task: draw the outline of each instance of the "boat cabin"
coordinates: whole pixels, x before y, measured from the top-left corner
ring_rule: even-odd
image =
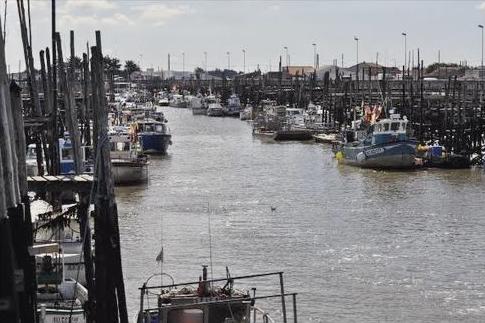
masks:
[[[169,130],[166,124],[162,122],[156,121],[142,121],[137,123],[138,128],[138,132],[143,133],[148,133],[146,132],[155,133],[168,134]]]
[[[399,114],[393,114],[387,119],[383,119],[378,121],[373,125],[372,134],[372,144],[375,145],[388,143],[393,142],[406,141],[408,138],[407,133],[407,129],[408,121],[406,117],[401,118]]]
[[[117,131],[109,133],[110,149],[110,155],[112,160],[121,159],[131,159],[136,158],[137,154],[136,147],[135,142],[136,144],[136,139],[133,134],[128,133],[128,131],[124,132]]]

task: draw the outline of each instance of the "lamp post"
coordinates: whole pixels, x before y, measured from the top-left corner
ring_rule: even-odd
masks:
[[[245,75],[245,71],[246,57],[246,50],[244,49],[242,49],[243,55],[243,72]]]
[[[483,69],[484,63],[483,65],[484,47],[484,26],[480,24],[480,25],[477,26],[481,29],[481,66],[480,73],[481,71],[480,79],[483,80]]]
[[[404,38],[404,69],[408,68],[407,67],[407,58],[406,60],[407,56],[407,33],[403,32],[402,31],[402,35]]]
[[[205,74],[204,72],[205,76],[204,79],[206,79],[207,71],[208,73],[207,68],[207,51],[204,51],[204,64]]]
[[[185,77],[185,52],[182,52],[182,57],[183,63],[182,61],[183,65],[182,78],[184,81]]]
[[[359,38],[355,36],[354,35],[354,39],[356,42],[356,78],[358,78],[359,68]]]
[[[225,53],[227,54],[228,62],[228,70],[230,70],[230,52],[228,51]]]
[[[317,65],[316,52],[316,43],[312,43],[313,49],[314,62],[314,66],[315,70],[317,69]]]
[[[286,64],[288,68],[289,63],[288,48],[287,46],[284,46],[286,60]]]

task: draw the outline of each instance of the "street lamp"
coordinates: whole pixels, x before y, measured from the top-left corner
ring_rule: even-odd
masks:
[[[204,63],[205,75],[204,79],[205,79],[208,71],[207,70],[207,51],[204,51]]]
[[[314,66],[315,70],[317,69],[317,65],[316,52],[316,43],[312,43],[314,55]]]
[[[404,68],[406,71],[407,63],[407,58],[406,60],[407,54],[407,33],[403,32],[402,31],[402,35],[404,38]]]
[[[481,72],[480,79],[484,80],[483,79],[483,69],[484,63],[483,65],[484,48],[484,26],[480,24],[480,25],[477,26],[481,29]]]
[[[246,50],[244,49],[242,49],[243,55],[243,72],[245,75],[245,70],[246,54]]]
[[[183,63],[182,61],[183,65],[182,78],[183,80],[185,77],[185,52],[182,52],[182,57]]]
[[[359,64],[359,38],[355,36],[354,35],[354,39],[356,42],[356,70],[357,74],[356,72],[356,76],[358,79],[359,68],[358,70]]]
[[[286,64],[288,68],[289,63],[288,48],[289,47],[285,46],[284,47],[286,58]]]

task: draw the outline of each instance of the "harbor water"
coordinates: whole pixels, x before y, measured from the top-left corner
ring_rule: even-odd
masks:
[[[124,274],[130,319],[135,318],[139,304],[139,287],[151,275],[162,270],[156,260],[163,243],[164,253],[163,271],[172,275],[177,282],[198,280],[203,265],[211,265],[210,248],[212,252],[212,268],[208,273],[215,278],[225,277],[227,265],[232,276],[277,271],[285,271],[285,292],[298,292],[297,301],[299,322],[351,322],[404,321],[408,322],[485,321],[485,212],[483,208],[485,174],[482,169],[460,170],[425,170],[402,172],[376,171],[338,165],[334,159],[330,147],[321,144],[292,142],[276,143],[252,137],[250,124],[231,118],[212,118],[204,116],[193,116],[190,110],[166,107],[162,110],[169,121],[174,138],[167,157],[151,157],[148,184],[117,188],[116,196],[118,204]],[[260,279],[254,282],[258,295],[279,293],[278,279]],[[281,322],[281,306],[274,300],[257,303]],[[287,308],[292,316],[291,298],[287,298]]]

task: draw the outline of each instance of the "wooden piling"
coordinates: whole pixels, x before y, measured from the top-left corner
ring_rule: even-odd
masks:
[[[59,33],[56,33],[58,62],[59,66],[58,70],[62,87],[63,94],[66,113],[65,117],[69,132],[70,139],[72,144],[74,155],[75,171],[77,175],[83,171],[80,136],[78,119],[77,114],[73,91],[68,77],[66,68],[63,59],[62,47],[60,35]]]

